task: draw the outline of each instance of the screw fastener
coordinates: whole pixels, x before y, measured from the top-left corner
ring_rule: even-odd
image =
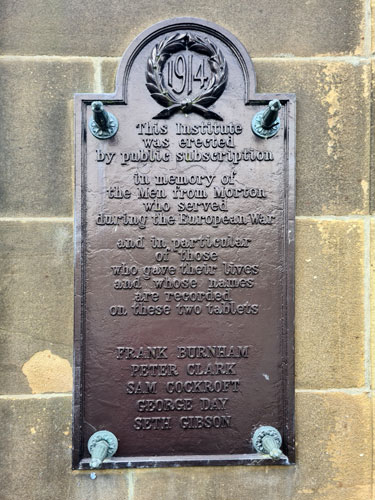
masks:
[[[104,460],[111,457],[116,453],[118,446],[118,441],[114,434],[108,431],[99,431],[93,434],[90,438],[88,442],[88,449],[91,456],[90,465],[90,469],[95,469],[100,468]]]
[[[93,115],[89,123],[89,127],[91,132],[96,138],[101,139],[108,139],[112,137],[117,133],[119,125],[116,117],[112,114],[106,111],[102,102],[100,101],[94,101],[91,106],[92,112],[93,110]]]
[[[274,460],[281,458],[282,452],[280,449],[282,442],[282,438],[278,430],[271,426],[262,426],[257,429],[254,434],[252,439],[252,443],[254,448],[257,452],[263,454],[268,455]]]
[[[276,99],[271,101],[266,109],[257,113],[254,117],[252,121],[252,127],[253,133],[259,137],[264,138],[270,138],[277,134],[280,128],[280,119],[278,115],[279,111],[281,108],[281,104],[279,100]]]

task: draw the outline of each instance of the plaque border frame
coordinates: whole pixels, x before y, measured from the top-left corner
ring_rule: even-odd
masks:
[[[286,170],[284,190],[286,197],[284,205],[284,267],[286,276],[284,280],[284,327],[279,339],[282,343],[283,374],[282,378],[283,394],[284,429],[278,429],[283,435],[283,445],[287,450],[287,454],[281,456],[279,460],[272,460],[268,457],[258,453],[240,454],[153,456],[121,457],[115,456],[103,462],[102,469],[141,468],[154,467],[246,465],[295,465],[295,438],[294,413],[295,405],[294,364],[294,309],[295,271],[294,267],[295,247],[295,158],[296,136],[296,96],[292,93],[257,93],[255,71],[251,58],[242,43],[230,32],[218,25],[206,20],[190,17],[182,17],[162,21],[153,25],[138,35],[124,52],[117,70],[115,93],[78,93],[74,95],[75,151],[74,242],[74,322],[72,444],[72,470],[89,470],[89,458],[83,458],[84,446],[82,429],[84,401],[84,382],[83,363],[85,347],[85,240],[86,229],[85,190],[86,171],[82,166],[87,165],[85,145],[88,131],[85,126],[87,119],[87,108],[93,101],[101,100],[110,111],[111,104],[127,104],[127,82],[132,65],[138,54],[149,42],[163,34],[179,29],[200,31],[205,34],[213,35],[229,47],[237,58],[243,71],[245,86],[244,105],[261,104],[267,105],[270,100],[279,99],[284,106],[285,132],[284,141],[286,145],[284,163]],[[251,448],[251,438],[249,434],[249,451]]]

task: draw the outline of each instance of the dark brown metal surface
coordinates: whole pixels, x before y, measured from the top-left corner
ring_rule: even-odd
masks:
[[[187,465],[264,464],[289,464],[294,462],[293,331],[294,297],[294,169],[295,97],[291,94],[256,94],[253,65],[243,46],[231,34],[207,21],[183,18],[159,23],[140,35],[125,52],[119,67],[115,94],[84,94],[76,96],[75,304],[75,382],[73,436],[73,468],[88,469],[87,441],[95,431],[104,429],[113,432],[120,442],[117,454],[104,464],[105,468]],[[250,436],[259,425],[275,426],[283,436],[282,458],[274,463],[253,451]],[[256,136],[251,129],[251,119],[273,99],[281,100],[279,133],[267,141]],[[103,141],[90,134],[91,102],[99,100],[118,119],[119,129],[115,136]]]

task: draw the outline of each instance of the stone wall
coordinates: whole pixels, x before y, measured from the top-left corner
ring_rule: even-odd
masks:
[[[369,246],[375,239],[375,169],[373,115],[371,93],[375,46],[374,28],[375,0],[310,0],[302,3],[294,0],[240,1],[113,0],[109,2],[46,0],[2,0],[0,25],[1,161],[0,229],[1,233],[0,403],[2,424],[0,497],[6,500],[149,500],[368,500],[372,498],[372,403],[374,399],[375,371],[371,372],[371,347],[375,348],[375,309],[370,290],[375,284],[375,245]],[[72,321],[73,313],[73,110],[73,92],[114,91],[114,74],[121,54],[138,33],[159,20],[178,16],[201,17],[220,24],[237,36],[254,59],[259,91],[295,92],[297,96],[296,370],[296,402],[297,466],[288,468],[268,467],[207,467],[101,472],[94,481],[87,474],[70,471],[71,451]]]

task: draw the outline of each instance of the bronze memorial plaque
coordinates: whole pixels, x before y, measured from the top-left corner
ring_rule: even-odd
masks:
[[[295,96],[291,94],[257,94],[253,63],[241,43],[231,33],[205,20],[183,18],[160,22],[142,33],[128,48],[119,64],[115,94],[80,94],[75,97],[76,138],[75,261],[75,383],[73,426],[73,467],[77,469],[191,465],[288,465],[294,463],[294,373],[293,369],[295,166]]]

